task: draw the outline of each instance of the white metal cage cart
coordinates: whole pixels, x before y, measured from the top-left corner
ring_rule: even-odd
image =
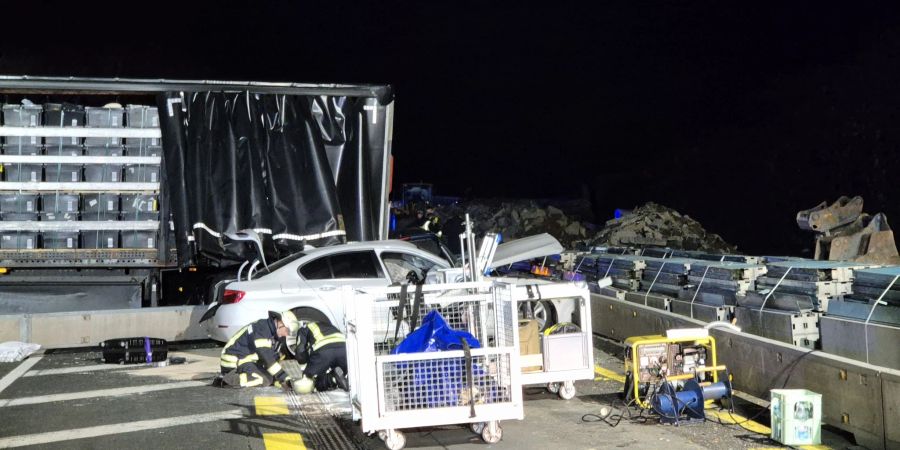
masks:
[[[558,308],[566,306],[572,311],[571,324],[575,327],[568,327],[563,324],[557,329],[540,335],[540,353],[521,356],[520,362],[523,369],[522,381],[523,385],[546,384],[548,390],[566,401],[576,395],[575,380],[594,380],[594,368],[590,300],[590,292],[586,284],[577,282],[544,282],[539,284],[515,284],[513,290],[513,297],[518,303],[543,301],[552,303]]]
[[[405,437],[400,429],[455,424],[467,424],[488,443],[497,443],[502,437],[501,420],[522,419],[524,415],[520,372],[516,302],[512,295],[514,287],[505,283],[470,282],[421,286],[419,293],[413,285],[406,289],[394,287],[363,292],[344,289],[349,373],[354,420],[361,420],[362,431],[369,433],[377,432],[388,448],[395,450],[405,447]],[[477,349],[390,354],[427,313],[437,309],[451,329],[470,332],[481,343]]]

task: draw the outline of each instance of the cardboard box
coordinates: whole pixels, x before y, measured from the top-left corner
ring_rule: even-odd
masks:
[[[538,322],[532,319],[523,319],[519,321],[519,333],[520,355],[524,357],[531,356],[535,356],[534,358],[522,358],[522,372],[534,372],[542,370],[542,362],[540,336]],[[532,363],[537,361],[538,365]]]

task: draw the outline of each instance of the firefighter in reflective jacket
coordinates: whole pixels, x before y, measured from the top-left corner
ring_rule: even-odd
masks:
[[[300,325],[294,314],[289,311],[279,313],[269,311],[269,318],[256,321],[240,329],[226,344],[222,352],[220,363],[222,384],[234,387],[251,387],[275,385],[288,390],[292,389],[292,380],[283,369],[279,361],[292,356],[286,340],[288,336],[296,334]]]
[[[317,391],[324,391],[339,387],[345,390],[349,388],[346,381],[347,365],[346,342],[344,335],[336,328],[328,323],[316,322],[308,322],[299,329],[295,353],[297,360],[302,364],[306,364],[303,379],[296,382],[295,390],[299,393],[311,393],[314,386]]]

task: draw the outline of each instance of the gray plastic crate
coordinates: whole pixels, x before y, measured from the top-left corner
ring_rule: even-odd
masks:
[[[83,213],[90,213],[97,212],[106,213],[111,213],[118,214],[120,210],[119,206],[120,198],[119,194],[94,193],[90,194],[83,194]]]
[[[65,103],[61,104],[57,103],[47,103],[43,105],[43,122],[44,126],[62,127],[83,127],[85,122],[85,115],[84,108],[79,105]],[[81,145],[82,141],[80,137],[71,136],[69,137],[45,137],[44,140],[47,145]]]
[[[85,146],[85,156],[122,156],[124,155],[122,146]]]
[[[7,221],[34,221],[38,220],[38,213],[35,212],[31,213],[12,213],[0,212],[0,220]]]
[[[79,232],[62,232],[54,231],[52,232],[43,232],[41,238],[42,248],[49,249],[75,249],[79,248]]]
[[[10,127],[37,127],[41,126],[41,114],[43,109],[41,105],[4,104],[2,108],[3,124]]]
[[[121,205],[123,216],[135,212],[158,212],[158,199],[156,195],[140,194],[127,194],[122,196],[122,203]]]
[[[159,220],[160,214],[158,211],[147,212],[133,211],[131,212],[122,212],[120,216],[120,220],[127,221]]]
[[[38,246],[38,233],[33,232],[14,231],[16,232],[0,232],[0,248],[5,249],[36,249]]]
[[[47,164],[44,168],[44,179],[48,182],[82,182],[82,166],[73,164]]]
[[[5,213],[16,213],[35,214],[39,211],[38,202],[38,195],[34,194],[0,194],[0,212]]]
[[[46,155],[57,156],[83,156],[83,148],[79,145],[57,144],[52,145],[46,145],[43,153]]]
[[[144,105],[127,105],[127,126],[131,128],[159,128],[159,120],[158,109],[155,107]]]
[[[131,164],[125,166],[124,177],[124,181],[129,182],[154,183],[160,182],[160,166],[152,165],[129,165]]]
[[[40,147],[42,144],[42,138],[35,136],[10,136],[5,138],[6,140],[6,145],[11,146],[35,146]]]
[[[40,221],[75,221],[79,220],[79,214],[76,212],[44,212],[40,214]]]
[[[5,180],[9,182],[42,182],[43,168],[41,164],[23,164],[11,163],[9,164],[4,164]]]
[[[140,231],[124,230],[121,232],[122,248],[128,248],[139,249],[137,248],[151,249],[155,248],[158,243],[157,236],[157,231]]]
[[[127,115],[127,127],[132,128],[159,128],[159,120],[158,109],[154,107],[142,105],[128,105],[126,113]],[[161,145],[159,138],[126,138],[124,142],[128,145],[142,145],[157,146]]]
[[[115,230],[95,230],[93,231],[81,231],[81,248],[90,249],[119,248],[119,232]]]
[[[124,153],[128,156],[140,156],[144,157],[149,156],[162,156],[162,147],[158,145],[152,145],[132,144],[128,143],[125,146],[126,151]]]
[[[78,213],[80,210],[80,196],[77,194],[55,193],[47,193],[45,194],[41,194],[41,211],[47,213],[47,212],[62,213]]]
[[[8,155],[29,155],[27,156],[39,155],[41,152],[41,145],[15,144],[5,144],[2,149],[3,154]]]
[[[88,182],[122,182],[123,178],[122,173],[123,165],[119,164],[84,164],[84,180]]]
[[[86,126],[92,128],[119,128],[124,127],[124,108],[105,108],[85,107],[86,119]],[[114,146],[121,145],[122,141],[120,137],[111,137],[107,138],[101,137],[89,137],[85,139],[85,145],[92,146],[103,146],[101,145]]]

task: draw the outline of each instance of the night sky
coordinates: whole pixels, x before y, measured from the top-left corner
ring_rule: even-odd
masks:
[[[895,224],[900,223],[899,182],[893,174],[900,169],[900,15],[888,7],[844,3],[792,2],[549,2],[527,8],[523,2],[376,2],[306,7],[305,2],[254,2],[244,7],[186,2],[171,8],[155,2],[115,2],[106,13],[80,14],[82,2],[52,3],[28,2],[30,11],[13,11],[6,6],[0,48],[0,74],[257,80],[393,84],[396,93],[395,154],[398,181],[434,182],[438,194],[489,197],[591,197],[599,220],[610,217],[613,209],[655,200],[690,215],[747,253],[796,254],[812,246],[813,236],[797,230],[795,212],[841,195],[864,195],[868,213],[884,211]]]

